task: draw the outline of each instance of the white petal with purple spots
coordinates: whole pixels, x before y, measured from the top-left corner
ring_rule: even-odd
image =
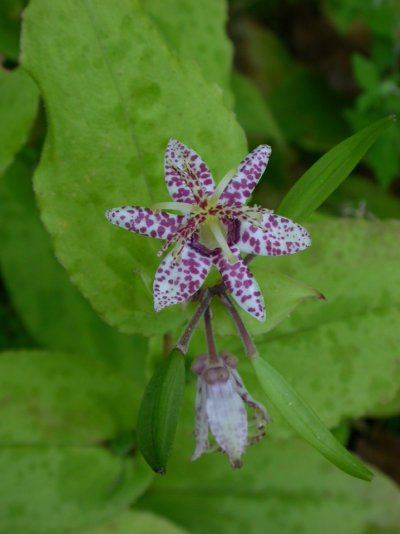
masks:
[[[207,385],[207,393],[206,408],[210,429],[217,443],[228,456],[233,467],[240,467],[240,460],[247,443],[247,432],[248,428],[247,415],[244,403],[234,387],[233,381],[231,378],[225,382],[221,382],[211,385]]]
[[[161,263],[156,273],[153,288],[155,310],[159,311],[166,307],[182,302],[187,301],[201,286],[208,274],[212,264],[211,259],[187,245],[182,251],[180,262],[174,265],[175,257],[171,251]]]
[[[171,139],[168,144],[165,154],[165,163],[164,167],[166,184],[170,194],[173,199],[178,202],[194,203],[197,200],[193,192],[199,189],[198,196],[206,198],[214,193],[215,185],[212,175],[206,164],[196,152],[177,140]],[[180,168],[183,172],[187,166],[193,173],[192,179],[188,185],[182,178],[182,175],[175,169]],[[190,176],[186,178],[190,179]]]
[[[265,229],[258,228],[246,222],[241,222],[240,229],[240,237],[236,245],[242,252],[267,256],[276,256],[293,254],[305,249],[311,245],[311,239],[307,231],[301,226],[286,218],[273,214],[263,214],[261,224]]]
[[[195,409],[196,411],[195,437],[196,441],[196,447],[191,459],[194,461],[199,457],[209,448],[208,435],[208,422],[206,408],[206,383],[199,377],[197,380],[197,388]]]
[[[239,250],[235,247],[231,247],[232,252],[238,257],[238,261],[234,265],[229,262],[220,251],[213,256],[213,262],[220,272],[226,287],[240,307],[260,321],[265,321],[265,310],[263,297],[257,282],[243,261],[239,256]]]
[[[265,170],[271,153],[271,148],[267,145],[260,145],[254,150],[240,163],[234,176],[221,195],[219,202],[223,203],[227,202],[229,205],[238,204],[244,204],[250,196]]]
[[[113,224],[132,232],[151,237],[168,240],[177,230],[182,223],[185,217],[164,212],[158,212],[147,208],[127,206],[110,209],[106,213],[107,219]]]

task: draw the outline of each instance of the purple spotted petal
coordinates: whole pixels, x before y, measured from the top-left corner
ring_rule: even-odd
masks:
[[[262,220],[261,224],[265,227],[265,231],[252,225],[247,222],[241,222],[239,241],[235,244],[242,252],[267,256],[275,256],[293,254],[305,249],[311,245],[311,240],[307,231],[301,226],[286,218],[273,214],[264,214]]]
[[[240,460],[247,443],[247,436],[248,426],[246,409],[242,400],[235,388],[233,380],[231,378],[225,382],[218,382],[211,385],[207,385],[207,391],[206,410],[211,431],[216,441],[221,448],[228,456],[233,467],[240,467]]]
[[[254,150],[240,163],[234,176],[221,195],[219,202],[223,203],[226,202],[231,205],[234,204],[244,204],[250,196],[266,168],[271,152],[271,148],[267,145],[261,145]]]
[[[156,212],[147,208],[129,206],[110,209],[106,213],[106,217],[111,223],[138,234],[161,239],[170,239],[172,235],[176,232],[185,217],[163,212]]]
[[[201,286],[208,274],[212,263],[210,258],[193,249],[188,245],[183,248],[180,262],[174,265],[174,256],[172,250],[161,263],[156,273],[153,288],[155,310],[159,311],[166,307],[188,300]]]
[[[201,204],[209,196],[214,192],[215,186],[212,175],[206,164],[197,153],[182,143],[172,138],[167,145],[165,156],[165,163],[164,167],[166,184],[170,194],[173,199],[178,202],[197,203]]]
[[[257,282],[242,259],[238,258],[238,261],[234,264],[229,263],[221,252],[217,252],[213,258],[213,262],[220,272],[222,276],[224,283],[228,290],[239,305],[247,312],[260,321],[265,321],[265,312],[264,301],[259,287]],[[237,247],[231,247],[232,252],[238,256],[239,253]]]

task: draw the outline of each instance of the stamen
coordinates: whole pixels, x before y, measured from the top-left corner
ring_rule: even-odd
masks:
[[[177,202],[161,202],[153,205],[153,209],[156,210],[166,209],[169,210],[176,210],[180,211],[185,214],[190,213],[194,213],[197,207],[197,206],[189,203]]]
[[[233,178],[236,172],[236,169],[231,169],[221,180],[218,184],[209,202],[213,204],[217,203],[217,202],[229,183]]]
[[[218,223],[217,221],[209,222],[209,227],[217,242],[224,254],[229,263],[233,264],[237,263],[238,259],[231,251],[229,247]]]

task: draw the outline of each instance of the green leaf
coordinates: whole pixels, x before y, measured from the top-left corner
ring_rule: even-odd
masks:
[[[113,367],[122,371],[144,383],[144,360],[147,353],[147,340],[140,336],[128,336],[119,333],[99,319],[89,304],[72,284],[66,272],[55,258],[50,238],[41,223],[32,188],[32,175],[36,160],[24,152],[16,160],[0,181],[0,269],[6,286],[14,305],[26,327],[39,344],[49,349],[96,357]]]
[[[22,68],[10,72],[0,69],[0,176],[12,161],[15,155],[25,142],[31,128],[37,112],[38,100],[38,91],[33,81]]]
[[[348,218],[340,219],[327,219],[314,223],[305,224],[312,237],[312,246],[300,254],[285,257],[265,258],[256,258],[253,263],[256,267],[262,263],[273,264],[275,269],[282,274],[300,279],[306,284],[314,283],[326,298],[326,302],[318,301],[307,303],[275,332],[277,336],[285,332],[295,333],[308,328],[353,318],[361,323],[364,315],[373,312],[390,312],[400,304],[400,272],[398,268],[400,260],[400,249],[392,245],[400,239],[400,222],[396,220],[388,221],[353,219]]]
[[[206,80],[218,83],[223,90],[229,93],[231,64],[232,64],[232,47],[225,30],[227,19],[227,4],[225,0],[204,0],[200,2],[193,2],[189,0],[170,0],[166,2],[162,0],[142,0],[143,9],[157,25],[169,46],[176,51],[181,59],[193,61],[199,66]]]
[[[30,348],[36,346],[34,342],[25,329],[13,306],[3,293],[0,302],[0,322],[1,326],[0,333],[0,351],[7,350],[12,350],[22,348]]]
[[[379,82],[379,73],[376,67],[373,62],[369,60],[360,54],[354,54],[352,57],[352,62],[355,75],[357,81],[360,87],[365,91],[373,90],[378,86]]]
[[[235,111],[241,124],[249,138],[255,138],[263,141],[270,140],[281,148],[285,146],[285,140],[281,130],[270,108],[255,84],[247,77],[236,71],[232,76],[232,88],[235,98]]]
[[[375,141],[393,123],[393,117],[389,116],[376,122],[345,140],[333,148],[310,167],[291,189],[282,201],[277,211],[282,215],[296,220],[308,218],[349,175]]]
[[[45,102],[50,133],[35,178],[35,185],[44,222],[53,239],[57,256],[70,274],[73,281],[106,320],[125,333],[160,334],[178,326],[185,317],[177,308],[156,314],[153,309],[151,284],[158,262],[155,252],[161,245],[154,240],[134,235],[109,225],[104,217],[105,210],[114,206],[131,204],[148,206],[168,198],[163,176],[163,155],[168,138],[176,137],[196,149],[210,165],[218,179],[237,163],[246,152],[244,136],[233,115],[225,106],[219,88],[205,81],[191,63],[180,61],[166,47],[158,31],[135,0],[121,0],[117,9],[105,0],[73,0],[61,3],[50,0],[33,0],[26,11],[22,55],[24,65],[38,82]],[[65,20],[73,20],[74,24],[65,24]]]
[[[400,128],[397,123],[397,128],[393,128],[383,133],[381,137],[372,148],[367,158],[367,162],[371,167],[379,184],[386,188],[398,177],[400,170],[400,156],[398,151],[398,147],[400,142]]]
[[[340,444],[327,428],[314,411],[292,387],[273,367],[260,357],[256,357],[252,362],[257,377],[263,389],[269,398],[290,426],[305,440],[339,468],[353,476],[365,480],[372,479],[372,473]]]
[[[2,0],[0,4],[0,53],[7,58],[16,61],[18,60],[19,46],[20,22],[22,11],[28,0]]]
[[[150,491],[141,498],[136,507],[162,514],[191,532],[198,534],[217,532],[224,534],[239,534],[245,532],[260,534],[267,532],[291,534],[325,532],[333,533],[337,532],[350,533],[363,532],[367,525],[376,524],[382,527],[400,529],[400,493],[395,483],[377,471],[369,484],[343,474],[312,448],[299,439],[275,442],[268,439],[268,432],[273,423],[267,427],[267,438],[247,449],[242,470],[230,469],[226,456],[221,454],[206,454],[194,462],[189,461],[194,448],[194,379],[187,392],[175,447],[170,461],[168,476],[156,478]]]
[[[185,369],[183,355],[175,349],[166,359],[156,371],[145,390],[140,407],[137,428],[137,438],[139,447],[145,459],[154,471],[161,474],[165,474],[168,460],[174,440],[182,403],[185,381]]]
[[[187,531],[179,527],[162,517],[151,513],[133,510],[124,513],[107,523],[87,529],[82,530],[77,534],[132,534],[135,532],[142,534],[154,534],[158,532],[165,534],[187,534]]]
[[[82,358],[74,355],[31,350],[33,351],[11,351],[2,353],[0,357],[0,403],[2,407],[2,416],[0,420],[0,443],[8,445],[34,444],[91,445],[116,438],[134,428],[140,395],[138,386],[91,358]]]
[[[310,299],[323,299],[322,293],[303,283],[287,276],[281,273],[268,270],[261,264],[262,260],[255,265],[251,265],[251,270],[259,284],[261,292],[265,297],[265,302],[267,317],[265,322],[259,322],[247,314],[241,312],[239,307],[237,307],[247,328],[253,336],[264,334],[270,331],[287,318],[290,313],[294,310],[303,302]],[[216,333],[221,336],[227,336],[238,335],[233,323],[229,318],[226,310],[218,300],[213,300],[213,321]]]
[[[245,40],[246,46],[241,47],[240,51],[251,74],[252,78],[264,96],[266,96],[272,91],[278,88],[296,70],[297,66],[290,53],[277,34],[265,26],[258,23],[250,18],[241,18],[241,33]]]
[[[386,418],[391,417],[398,416],[400,412],[400,388],[394,397],[387,402],[384,402],[375,406],[368,414],[369,417],[376,418]]]
[[[0,521],[2,529],[6,532],[33,534],[41,533],[56,534],[63,532],[77,532],[78,529],[98,523],[118,515],[132,504],[147,488],[151,480],[151,475],[143,463],[136,459],[123,459],[112,455],[104,449],[88,447],[45,447],[23,446],[21,447],[0,447],[0,470],[2,474],[2,481],[0,487]]]
[[[257,258],[253,264],[270,261],[278,271],[316,285],[326,297],[326,301],[305,302],[285,321],[267,335],[256,340],[258,350],[293,386],[314,409],[329,428],[338,425],[343,418],[357,418],[373,411],[376,406],[389,403],[397,395],[400,379],[397,348],[400,344],[400,333],[397,326],[400,320],[400,248],[392,245],[400,240],[400,221],[385,222],[344,219],[323,221],[306,225],[313,238],[313,246],[303,253],[285,258]],[[281,417],[271,409],[273,421],[269,432],[277,438],[289,435]],[[253,378],[250,366],[244,365],[243,377],[247,386],[256,398],[262,401],[262,395]],[[241,346],[236,339],[229,347],[233,352],[242,351]],[[224,338],[224,350],[228,348],[228,339]]]

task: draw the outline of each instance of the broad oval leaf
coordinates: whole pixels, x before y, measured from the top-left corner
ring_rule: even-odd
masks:
[[[329,196],[349,175],[375,141],[393,123],[393,116],[389,116],[374,123],[340,143],[325,154],[314,164],[305,173],[290,190],[282,201],[277,211],[280,214],[296,220],[305,219],[311,215]]]
[[[183,356],[180,351],[174,349],[156,371],[146,388],[141,403],[137,426],[137,438],[139,447],[144,457],[152,469],[159,474],[164,474],[173,443],[180,413],[185,383],[185,369]]]
[[[70,280],[67,273],[59,263],[54,255],[50,237],[41,223],[32,188],[32,176],[36,158],[31,158],[27,152],[21,152],[0,181],[0,267],[4,282],[14,306],[24,324],[37,343],[48,349],[98,358],[112,367],[134,377],[136,381],[144,384],[144,362],[147,351],[147,341],[145,337],[121,334],[101,320]]]
[[[293,429],[305,440],[339,468],[353,476],[369,481],[373,475],[365,466],[340,444],[316,414],[290,385],[273,367],[260,357],[256,357],[252,362],[258,379],[265,393]]]
[[[5,444],[58,444],[89,445],[112,440],[127,432],[133,432],[141,392],[134,382],[128,380],[122,375],[112,372],[109,367],[92,358],[68,354],[32,350],[3,352],[0,357],[0,404],[2,408],[2,415],[0,419],[0,443]]]
[[[162,0],[142,0],[142,5],[147,14],[155,21],[168,45],[175,50],[181,59],[187,59],[199,65],[204,76],[208,80],[217,83],[224,91],[231,102],[230,85],[230,75],[232,60],[232,45],[226,33],[227,12],[228,8],[226,0],[204,0],[200,3],[189,0],[170,0],[166,2]]]
[[[4,447],[0,447],[0,470],[2,474],[0,488],[0,522],[3,532],[31,534],[45,533],[76,532],[81,528],[99,523],[118,515],[132,504],[148,487],[153,477],[142,460],[122,458],[113,455],[105,449],[89,447],[72,447],[30,446]]]
[[[155,253],[160,244],[151,239],[134,235],[109,225],[104,217],[104,212],[114,206],[131,204],[151,207],[153,203],[169,199],[163,176],[163,156],[168,139],[174,136],[194,148],[209,164],[217,180],[238,163],[247,150],[244,135],[234,116],[225,106],[220,89],[213,83],[206,82],[192,63],[179,60],[167,47],[157,28],[145,14],[137,0],[120,0],[117,10],[110,2],[72,0],[62,3],[51,0],[33,0],[26,11],[23,38],[22,62],[40,86],[47,113],[49,132],[39,168],[34,179],[43,220],[53,239],[57,256],[70,274],[73,281],[107,322],[127,333],[158,334],[173,329],[185,319],[178,307],[156,314],[153,309],[151,285],[159,260]],[[75,24],[65,24],[64,20],[73,20]]]

